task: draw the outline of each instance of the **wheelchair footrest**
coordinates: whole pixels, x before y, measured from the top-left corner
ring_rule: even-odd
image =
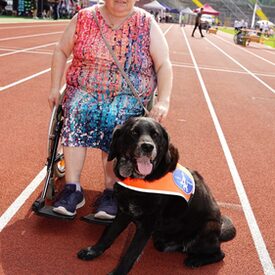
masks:
[[[42,208],[38,209],[33,209],[34,211],[37,215],[49,217],[54,218],[66,220],[73,220],[76,216],[77,215],[71,216],[63,215],[56,213],[52,211],[53,207],[54,206],[43,206]]]
[[[85,221],[85,222],[98,224],[107,225],[112,224],[113,220],[109,220],[99,219],[94,217],[94,214],[91,214],[81,217],[81,220]]]

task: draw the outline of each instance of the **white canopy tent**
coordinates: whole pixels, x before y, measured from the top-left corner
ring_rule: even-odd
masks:
[[[181,14],[185,14],[196,15],[196,13],[191,10],[192,9],[188,7],[180,11]]]
[[[270,21],[266,20],[260,20],[255,23],[259,24],[257,25],[266,24],[270,27],[273,27],[274,25],[275,24]]]
[[[159,3],[159,2],[155,0],[147,4],[143,5],[143,8],[147,10],[160,11],[165,11],[166,8]]]
[[[194,19],[196,15],[196,13],[191,10],[192,9],[188,7],[180,11],[179,22],[181,26],[184,26],[186,24],[193,24],[195,19]]]

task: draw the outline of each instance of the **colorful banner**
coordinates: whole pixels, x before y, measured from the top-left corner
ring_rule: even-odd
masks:
[[[200,8],[204,6],[199,0],[192,0],[195,5]]]
[[[268,20],[267,16],[266,16],[259,5],[257,5],[256,9],[256,13],[258,17],[262,20]]]
[[[256,0],[250,0],[251,3],[255,5],[256,11],[257,16],[262,20],[268,20],[267,16],[266,16],[259,5],[258,6],[258,1]]]

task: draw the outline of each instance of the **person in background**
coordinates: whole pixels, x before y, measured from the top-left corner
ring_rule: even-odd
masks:
[[[0,0],[0,15],[6,14],[5,13],[5,7],[7,6],[7,2],[4,0]]]
[[[205,36],[202,33],[201,21],[201,17],[203,12],[203,8],[200,8],[200,11],[197,13],[195,21],[195,25],[192,33],[192,37],[194,37],[194,34],[197,28],[199,28],[199,30],[202,38],[203,37]]]
[[[37,9],[38,5],[37,0],[32,0],[31,2],[31,6],[33,19],[39,19],[37,15]]]
[[[268,22],[265,22],[264,26],[263,24],[263,31],[264,35],[268,37],[270,27],[269,26]]]
[[[263,32],[264,32],[264,27],[265,25],[263,20],[261,23],[260,21],[260,31]]]
[[[187,14],[180,14],[179,19],[180,27],[185,27],[186,22],[187,20],[186,21],[187,17]]]
[[[60,16],[59,15],[59,0],[53,0],[53,1],[51,0],[52,12],[52,16],[54,20],[58,20]]]
[[[82,9],[71,20],[61,39],[56,46],[52,61],[50,94],[48,99],[51,108],[59,104],[61,83],[67,60],[73,52],[73,59],[66,75],[66,89],[62,104],[64,113],[64,121],[61,136],[61,142],[64,148],[64,156],[66,168],[65,180],[66,184],[58,199],[54,204],[53,211],[60,214],[72,216],[76,214],[76,210],[84,205],[85,201],[83,191],[80,184],[80,179],[86,155],[87,148],[99,148],[102,152],[102,157],[105,180],[105,188],[95,210],[95,217],[101,219],[114,219],[117,212],[117,205],[113,195],[113,186],[116,181],[111,162],[107,161],[113,129],[131,117],[142,116],[144,111],[138,100],[133,94],[120,72],[106,46],[99,30],[100,26],[110,44],[137,91],[142,102],[146,106],[157,87],[157,100],[150,112],[151,117],[160,122],[168,115],[172,85],[172,68],[169,56],[169,49],[163,33],[151,14],[135,6],[136,0],[119,1],[115,0],[105,0],[104,4]],[[99,20],[99,27],[96,23],[94,16]]]

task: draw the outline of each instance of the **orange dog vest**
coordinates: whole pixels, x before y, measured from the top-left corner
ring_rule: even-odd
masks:
[[[164,194],[180,196],[184,198],[188,203],[195,191],[195,183],[192,175],[189,170],[179,164],[178,163],[176,169],[172,172],[170,172],[163,177],[157,180],[153,181],[147,181],[143,179],[139,179],[127,178],[122,181],[118,181],[118,184],[126,188],[137,191],[142,192],[149,193]]]

